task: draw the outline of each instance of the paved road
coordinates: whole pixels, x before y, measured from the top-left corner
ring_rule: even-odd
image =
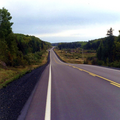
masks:
[[[20,115],[19,120],[23,120],[25,116],[25,120],[120,120],[120,71],[118,70],[95,66],[88,65],[68,64],[61,62],[53,51],[52,49],[50,52],[50,63],[46,68],[41,77],[40,80],[32,94],[23,111],[21,117]]]

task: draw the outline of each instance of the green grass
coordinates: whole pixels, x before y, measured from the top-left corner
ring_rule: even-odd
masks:
[[[26,66],[24,67],[20,66],[15,68],[16,67],[7,67],[7,69],[5,69],[1,67],[0,68],[0,89],[7,86],[9,83],[19,78],[20,78],[27,73],[31,72],[32,70],[47,63],[48,52],[46,52],[46,53],[42,55],[42,59],[40,60],[41,62],[33,64],[33,65]]]
[[[11,69],[9,73],[8,70],[5,72],[9,74],[4,76],[7,76],[2,78],[4,79],[2,79],[0,84],[0,88],[8,86],[6,85],[13,81],[21,77],[27,73],[32,71],[30,70],[22,70],[20,73],[20,71],[17,73],[16,73],[13,71]],[[17,70],[18,70],[18,69],[17,68]]]

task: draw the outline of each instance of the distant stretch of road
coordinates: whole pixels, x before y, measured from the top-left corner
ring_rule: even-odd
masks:
[[[60,61],[52,49],[50,51],[50,62],[49,64],[44,71],[42,75],[31,96],[25,106],[21,114],[21,116],[19,116],[18,120],[24,120],[22,119],[29,120],[120,120],[120,70],[118,70],[102,67],[90,65],[76,64],[70,64]]]

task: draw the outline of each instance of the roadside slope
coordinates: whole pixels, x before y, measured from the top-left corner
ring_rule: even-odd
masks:
[[[32,71],[32,72],[25,75],[21,78],[17,80],[14,81],[7,86],[7,87],[0,90],[0,120],[16,120],[18,117],[23,107],[30,95],[36,84],[39,80],[39,77],[40,79],[42,73],[48,64],[49,64],[50,58],[49,59],[50,54],[49,53],[47,65],[46,63],[45,65],[38,68]]]

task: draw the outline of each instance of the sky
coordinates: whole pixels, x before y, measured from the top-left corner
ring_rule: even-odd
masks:
[[[12,27],[13,32],[16,33],[20,33],[24,34],[33,35],[40,38],[41,40],[53,43],[64,42],[86,41],[92,40],[104,37],[106,37],[107,31],[108,30],[112,27],[114,29],[113,34],[114,35],[118,36],[119,34],[118,30],[120,30],[120,9],[119,5],[120,1],[118,0],[66,0],[0,0],[0,9],[5,8],[11,13],[12,18],[11,22],[13,22],[14,23]]]

